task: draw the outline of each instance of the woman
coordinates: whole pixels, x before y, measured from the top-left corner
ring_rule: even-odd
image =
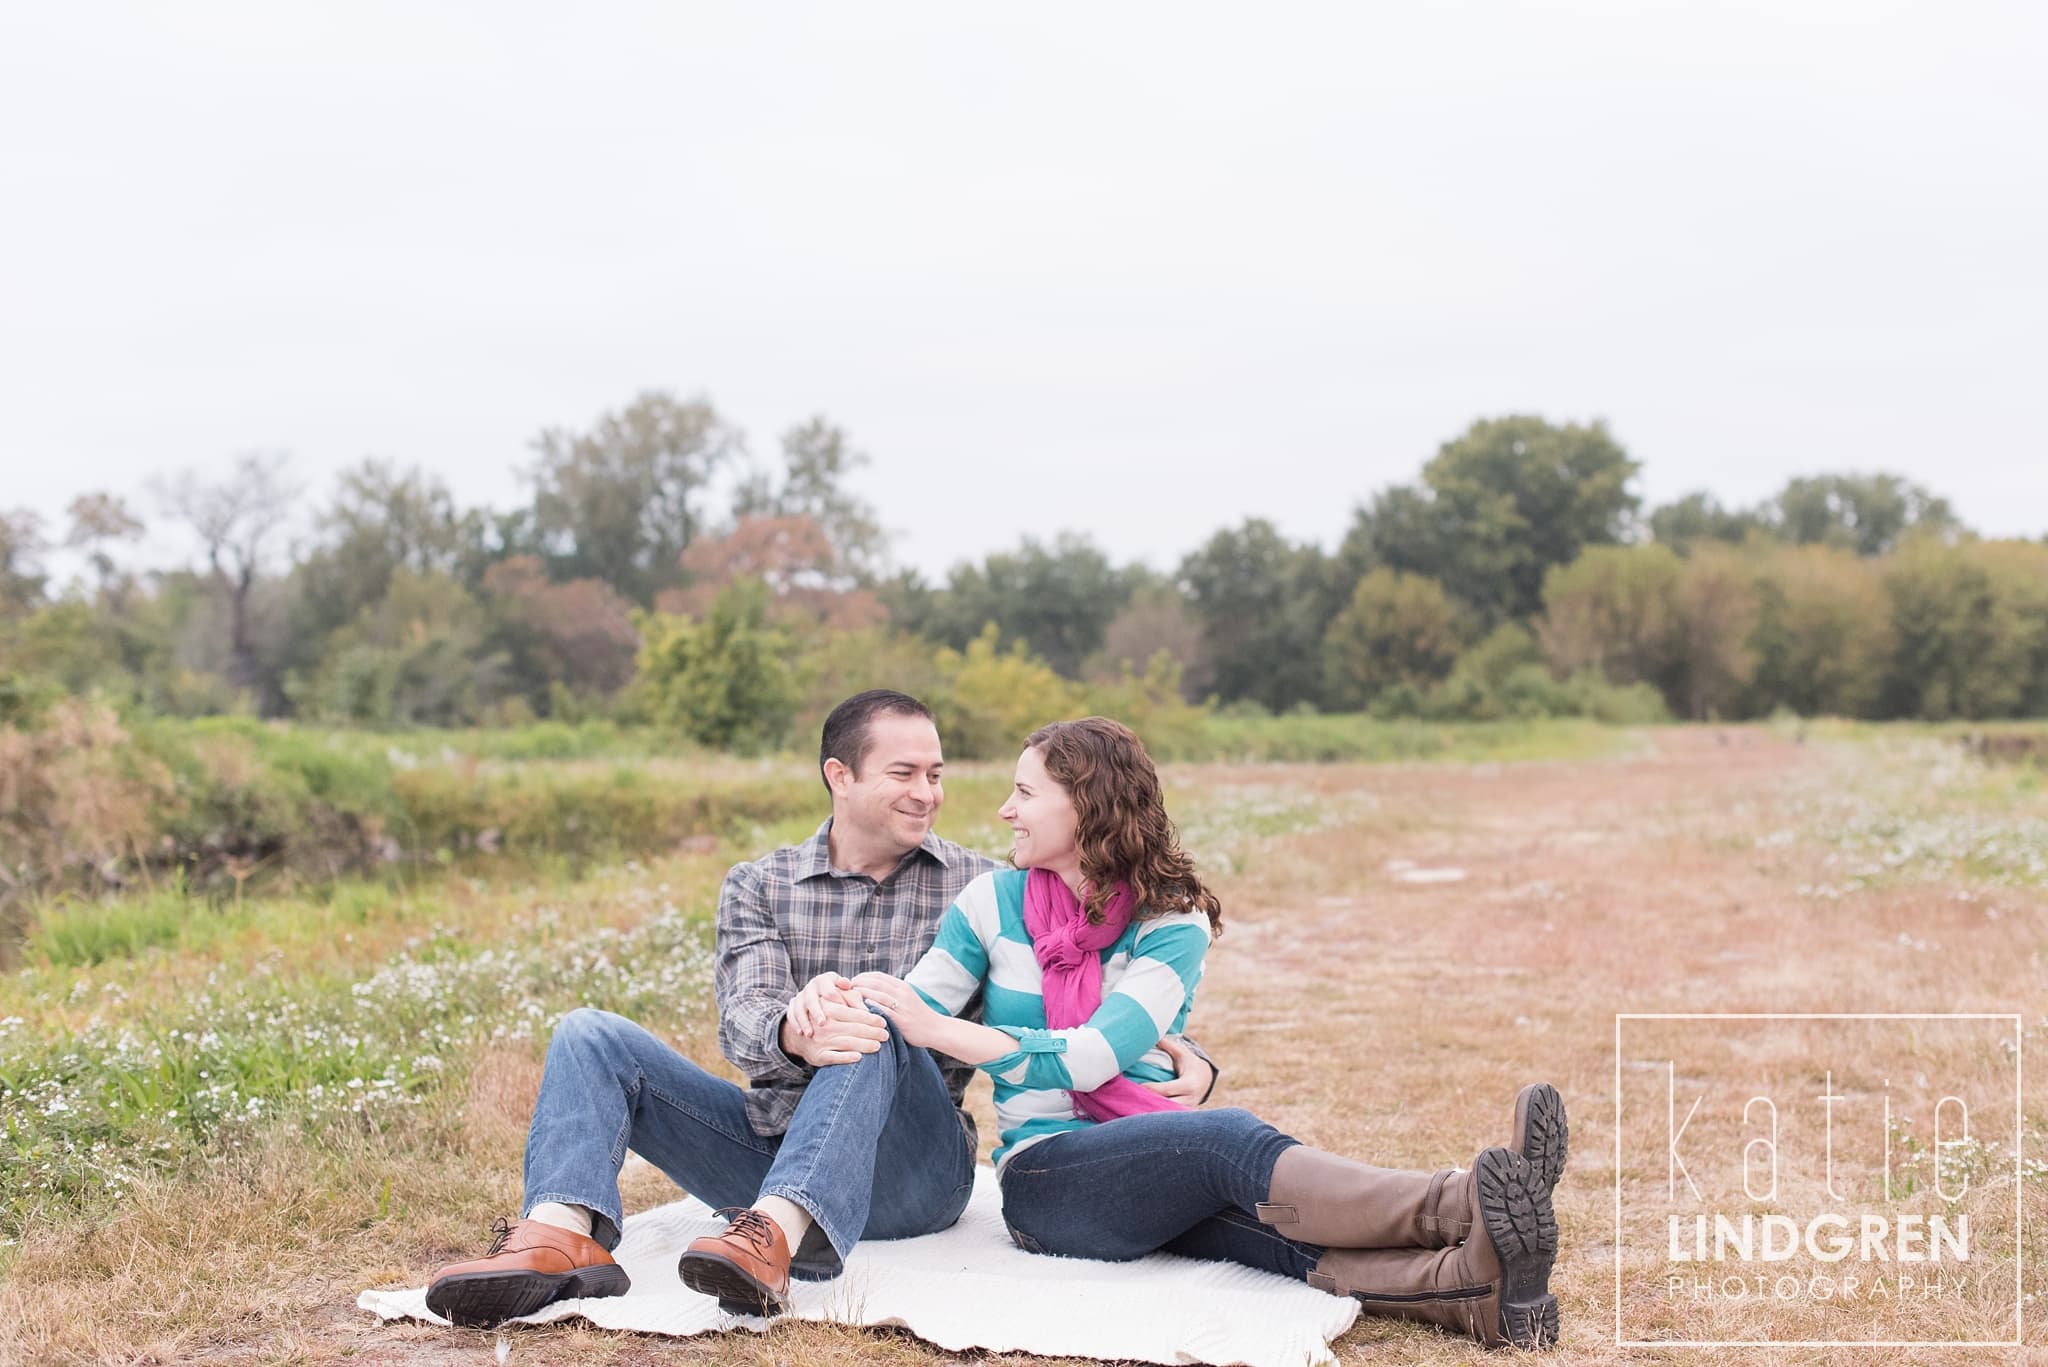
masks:
[[[1566,1157],[1566,1123],[1556,1090],[1536,1083],[1518,1097],[1511,1145],[1482,1151],[1469,1171],[1409,1172],[1375,1168],[1304,1146],[1243,1110],[1191,1111],[1143,1086],[1173,1076],[1158,1040],[1183,1028],[1209,941],[1221,928],[1221,908],[1182,849],[1165,811],[1157,773],[1136,735],[1116,721],[1093,718],[1047,726],[1029,737],[1001,816],[1015,832],[1014,868],[981,876],[947,912],[934,945],[905,981],[873,973],[853,979],[865,998],[895,1023],[906,1042],[972,1063],[993,1075],[1001,1144],[995,1156],[1012,1238],[1033,1252],[1126,1261],[1158,1250],[1268,1269],[1359,1300],[1368,1312],[1428,1321],[1491,1344],[1542,1347],[1557,1339],[1557,1306],[1547,1284],[1558,1241],[1550,1194]],[[978,992],[983,996],[983,1024],[957,1018]]]

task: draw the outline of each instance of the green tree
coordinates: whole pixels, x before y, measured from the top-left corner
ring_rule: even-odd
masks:
[[[1896,645],[1881,562],[1838,547],[1777,545],[1758,549],[1751,554],[1757,589],[1757,620],[1750,639],[1756,662],[1744,711],[1757,716],[1784,707],[1805,716],[1877,717],[1887,672]]]
[[[1086,537],[1062,532],[1050,546],[1027,537],[1016,551],[991,553],[980,566],[961,564],[950,573],[947,588],[926,600],[919,629],[935,641],[963,650],[993,622],[1004,638],[1022,643],[1028,651],[1068,678],[1079,676],[1083,662],[1102,647],[1107,627],[1129,599],[1130,577],[1113,566],[1106,555]]]
[[[1553,679],[1536,639],[1520,624],[1506,621],[1461,653],[1450,673],[1425,699],[1424,714],[1443,720],[1496,720],[1505,717],[1564,715],[1570,710],[1565,688]]]
[[[1130,598],[1105,628],[1102,647],[1083,669],[1091,680],[1102,681],[1143,669],[1150,678],[1153,660],[1163,652],[1176,664],[1176,680],[1187,701],[1205,697],[1213,685],[1213,673],[1204,648],[1201,625],[1183,594],[1166,578],[1145,574],[1132,590]]]
[[[1760,607],[1754,567],[1741,553],[1723,545],[1700,544],[1683,563],[1671,597],[1677,635],[1676,678],[1672,680],[1672,709],[1696,721],[1724,717],[1738,701],[1754,675],[1757,659],[1752,637],[1758,623]]]
[[[419,469],[368,458],[340,472],[327,504],[314,516],[315,542],[289,573],[287,667],[303,675],[320,669],[333,633],[357,621],[364,610],[384,600],[397,573],[450,576],[472,595],[481,589],[485,569],[499,557],[490,543],[490,518],[480,510],[461,510],[444,482]]]
[[[1460,552],[1455,542],[1456,530],[1442,514],[1426,484],[1394,484],[1374,494],[1369,503],[1355,508],[1352,523],[1336,554],[1336,573],[1347,587],[1382,566],[1439,580]]]
[[[1545,612],[1537,631],[1552,668],[1562,676],[1595,669],[1610,683],[1624,686],[1641,682],[1663,687],[1670,679],[1681,654],[1681,635],[1676,600],[1682,565],[1670,548],[1654,544],[1639,546],[1593,546],[1569,564],[1551,569],[1544,588]]]
[[[1696,541],[1715,541],[1738,545],[1754,534],[1767,532],[1771,522],[1762,512],[1727,509],[1710,492],[1696,491],[1655,509],[1649,516],[1648,522],[1653,540],[1685,555]]]
[[[401,569],[454,575],[472,590],[481,579],[483,564],[494,558],[488,546],[487,516],[479,510],[460,509],[446,483],[417,466],[405,467],[372,458],[341,471],[331,500],[316,520],[321,544],[337,573],[359,582],[358,593],[372,600],[381,596],[392,574]]]
[[[73,695],[97,690],[123,696],[132,692],[132,681],[121,667],[118,640],[94,605],[71,596],[44,604],[28,613],[0,622],[0,659],[4,659],[8,671],[44,680]]]
[[[1358,511],[1339,557],[1349,571],[1360,574],[1380,566],[1434,578],[1489,627],[1503,620],[1528,618],[1543,608],[1545,576],[1552,568],[1571,563],[1584,547],[1617,542],[1629,532],[1639,501],[1628,487],[1639,468],[1601,422],[1556,426],[1532,415],[1477,421],[1460,437],[1444,444],[1422,472],[1422,488],[1390,488]]]
[[[903,568],[876,585],[876,595],[892,628],[899,632],[927,639],[936,639],[938,600],[944,590],[933,586],[915,568]]]
[[[722,593],[702,622],[658,614],[643,617],[639,677],[655,721],[675,726],[701,743],[714,748],[751,752],[772,749],[782,742],[804,693],[796,667],[796,643],[768,619],[769,592],[759,581],[737,580]]]
[[[1214,672],[1216,694],[1229,701],[1250,700],[1277,711],[1301,704],[1320,705],[1323,697],[1322,642],[1330,622],[1344,603],[1334,565],[1317,546],[1292,544],[1264,519],[1249,519],[1238,528],[1219,531],[1181,562],[1179,577],[1202,629],[1203,646]]]
[[[1883,575],[1896,641],[1884,707],[1888,714],[1936,720],[2016,717],[2048,704],[2043,678],[2048,672],[2048,548],[2024,542],[1982,542],[1947,545],[1930,537],[1914,539],[1890,559]]]
[[[312,679],[298,688],[299,701],[310,710],[325,717],[375,725],[471,726],[513,691],[504,655],[484,650],[491,624],[484,606],[450,575],[402,568],[391,573],[383,597],[361,609],[355,621],[330,636],[324,661]]]
[[[1352,710],[1369,704],[1384,690],[1401,684],[1422,691],[1447,677],[1457,660],[1461,634],[1458,610],[1436,581],[1381,567],[1359,581],[1346,608],[1331,621],[1324,638],[1324,652],[1331,705]]]
[[[1497,690],[1518,670],[1533,666],[1547,669],[1542,651],[1534,636],[1518,623],[1503,623],[1460,655],[1453,672],[1469,676],[1485,688]]]
[[[557,578],[598,577],[638,603],[648,604],[657,590],[679,582],[678,557],[696,535],[705,515],[701,506],[714,476],[732,460],[742,440],[703,398],[681,401],[669,392],[645,391],[622,410],[602,415],[588,434],[548,428],[535,441],[533,525]]]
[[[1863,555],[1883,555],[1898,546],[1910,531],[1947,534],[1961,529],[1950,504],[1921,486],[1894,475],[1833,474],[1792,479],[1765,510],[1778,537],[1796,544],[1819,544],[1842,547]]]

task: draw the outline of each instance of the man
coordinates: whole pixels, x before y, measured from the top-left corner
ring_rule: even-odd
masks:
[[[786,1307],[790,1277],[831,1278],[859,1238],[903,1238],[949,1228],[970,1198],[978,1138],[960,1102],[973,1069],[913,1048],[854,992],[846,977],[868,970],[905,975],[933,941],[940,918],[963,888],[993,863],[931,832],[943,795],[943,754],[929,708],[905,694],[879,689],[845,700],[824,722],[819,763],[833,813],[811,840],[733,867],[720,891],[715,978],[721,1052],[753,1082],[748,1090],[711,1075],[627,1019],[585,1007],[566,1015],[552,1038],[525,1154],[525,1219],[500,1225],[486,1257],[441,1268],[428,1287],[427,1306],[457,1324],[489,1324],[528,1313],[558,1298],[623,1294],[630,1283],[611,1256],[623,1219],[616,1177],[629,1147],[709,1205],[734,1208],[725,1233],[693,1243],[678,1267],[684,1281],[737,1313],[769,1314]],[[1157,1089],[1194,1103],[1213,1085],[1214,1069],[1184,1041],[1166,1042],[1179,1076]]]

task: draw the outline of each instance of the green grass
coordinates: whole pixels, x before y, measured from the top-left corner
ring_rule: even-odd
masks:
[[[218,1159],[269,1126],[314,1130],[339,1121],[367,1128],[400,1121],[407,1108],[461,1086],[481,1050],[506,1044],[537,1050],[562,1012],[596,1003],[663,1027],[692,1019],[709,1009],[714,874],[696,870],[687,888],[648,883],[633,866],[584,884],[487,893],[460,910],[430,897],[386,905],[354,897],[276,899],[242,908],[234,954],[185,921],[144,948],[175,957],[140,961],[91,953],[118,946],[125,926],[161,927],[168,896],[66,910],[67,940],[36,939],[38,961],[0,981],[0,1164],[11,1176],[0,1197],[0,1237],[13,1237],[33,1221],[97,1210],[142,1177]],[[306,952],[358,917],[366,954]]]
[[[91,966],[111,960],[136,956],[150,948],[178,943],[187,922],[195,913],[204,914],[205,907],[176,892],[125,900],[101,901],[70,899],[52,903],[40,913],[24,947],[24,957],[60,966]]]
[[[136,958],[153,950],[208,953],[234,959],[236,942],[305,962],[325,956],[346,936],[377,923],[401,919],[431,925],[445,907],[432,881],[409,888],[393,879],[348,878],[298,892],[253,894],[244,899],[195,897],[176,887],[124,897],[97,898],[69,897],[42,906],[17,956],[29,968],[91,967]]]

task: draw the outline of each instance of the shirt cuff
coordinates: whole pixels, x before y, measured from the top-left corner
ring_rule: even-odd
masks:
[[[1061,1054],[1067,1051],[1068,1041],[1064,1036],[1048,1030],[1009,1026],[994,1026],[997,1030],[1017,1040],[1018,1048],[997,1058],[975,1065],[979,1069],[995,1076],[1001,1076],[1028,1062],[1030,1056],[1036,1054]]]
[[[786,1005],[762,1005],[737,1015],[735,1033],[736,1039],[751,1041],[755,1047],[747,1051],[754,1056],[749,1059],[732,1059],[754,1080],[774,1079],[791,1082],[804,1082],[816,1071],[810,1065],[789,1055],[781,1045],[781,1027],[786,1015]],[[757,1066],[764,1071],[755,1072]]]

